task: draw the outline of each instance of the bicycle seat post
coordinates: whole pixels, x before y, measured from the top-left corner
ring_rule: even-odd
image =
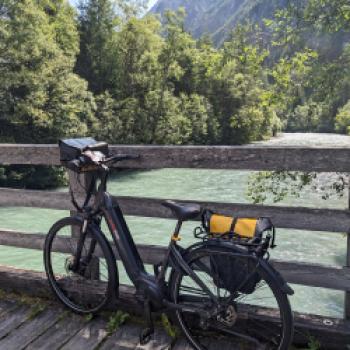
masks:
[[[178,219],[177,223],[174,233],[172,237],[172,241],[175,242],[179,241],[180,239],[181,241],[180,232],[182,225],[183,221],[179,220]]]

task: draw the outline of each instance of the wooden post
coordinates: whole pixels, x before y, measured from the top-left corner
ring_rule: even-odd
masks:
[[[344,312],[344,316],[345,320],[350,320],[350,292],[345,292],[345,297]],[[346,259],[345,266],[348,268],[350,268],[350,230],[348,230],[347,235],[346,255]],[[348,207],[350,211],[350,176],[349,174],[348,181],[349,181],[348,186],[349,186],[348,193],[349,197],[348,198]]]
[[[346,292],[345,295],[344,315],[344,317],[346,320],[350,320],[350,292]],[[350,269],[350,233],[347,233],[347,242],[346,261],[346,267]]]
[[[79,198],[85,198],[86,192],[89,187],[92,180],[91,174],[87,173],[82,174],[78,174],[69,170],[69,182],[71,190],[72,190],[79,205],[82,205],[78,199]],[[99,280],[100,274],[99,260],[97,257],[93,257],[90,263],[87,271],[85,275],[88,278],[96,280]],[[77,228],[72,228],[72,237],[77,238],[81,231]],[[71,211],[71,216],[77,215],[76,214],[75,210]]]

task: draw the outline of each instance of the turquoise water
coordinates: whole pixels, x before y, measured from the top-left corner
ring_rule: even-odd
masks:
[[[250,172],[244,171],[210,170],[178,169],[163,169],[150,171],[127,172],[113,178],[110,183],[109,190],[114,195],[211,201],[248,203],[246,196],[247,183]],[[345,235],[341,234],[302,231],[298,230],[285,230],[279,229],[277,233],[277,241],[278,247],[272,253],[273,257],[285,260],[302,261],[338,266],[344,265],[345,259],[346,242]],[[70,214],[66,211],[26,208],[0,208],[0,214],[2,219],[1,228],[40,233],[46,233],[54,221]],[[344,293],[325,289],[293,286],[296,292],[291,299],[292,305],[295,310],[331,316],[342,317]],[[127,217],[127,221],[134,236],[136,243],[166,245],[176,222],[171,220],[131,217]],[[0,246],[0,264],[42,271],[42,253],[41,252]],[[347,207],[347,198],[337,199],[333,198],[326,201],[321,200],[319,195],[310,190],[306,190],[297,198],[288,198],[281,204],[297,206],[337,208],[341,209]],[[186,245],[194,242],[192,232],[197,223],[186,223],[183,228],[181,244]],[[121,272],[122,281],[127,281],[125,274]],[[288,145],[292,145],[292,140],[288,139]],[[284,142],[286,138],[281,138],[279,142]],[[324,134],[319,139],[325,140]],[[275,146],[278,139],[273,141]]]

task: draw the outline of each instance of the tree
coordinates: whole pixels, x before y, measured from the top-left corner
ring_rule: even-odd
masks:
[[[299,86],[297,90],[292,91],[284,87],[277,93],[276,97],[284,97],[292,102],[286,104],[283,113],[287,119],[295,117],[294,109],[313,104],[319,104],[322,109],[319,122],[312,131],[331,132],[335,131],[335,119],[338,109],[343,106],[350,97],[349,81],[348,76],[350,65],[348,50],[350,27],[350,8],[347,0],[334,1],[328,0],[303,0],[296,2],[290,2],[287,7],[276,12],[274,20],[268,20],[264,22],[272,30],[273,44],[280,57],[274,69],[277,73],[282,63],[286,67],[302,57],[311,53],[315,56],[302,62],[306,69],[300,77],[291,76],[290,83],[291,88],[297,82]]]
[[[79,135],[84,135],[93,119],[91,112],[94,97],[88,92],[86,82],[72,72],[78,47],[77,42],[78,38],[75,26],[73,11],[64,0],[44,1],[24,0],[20,1],[8,0],[0,0],[0,73],[1,77],[0,84],[0,137],[2,141],[31,143],[40,142],[56,142],[59,137]],[[9,167],[7,177],[12,171]],[[16,168],[17,174],[22,169]]]
[[[350,134],[350,100],[341,108],[340,108],[336,117],[336,131],[347,134]]]
[[[249,43],[245,35],[247,27],[238,27],[232,34],[219,52],[220,56],[215,61],[215,66],[210,69],[209,82],[207,96],[213,107],[213,113],[217,118],[219,126],[219,134],[218,143],[225,144],[239,144],[248,143],[254,140],[258,140],[271,135],[276,125],[276,118],[266,98],[268,92],[264,79],[265,74],[262,64],[267,54],[266,50],[261,50],[257,45]]]
[[[76,73],[89,82],[89,88],[93,93],[98,94],[102,93],[107,90],[115,87],[113,77],[115,74],[116,60],[118,56],[116,54],[116,28],[121,24],[118,15],[117,17],[115,4],[110,0],[81,0],[79,7],[79,20],[80,50],[76,64]]]

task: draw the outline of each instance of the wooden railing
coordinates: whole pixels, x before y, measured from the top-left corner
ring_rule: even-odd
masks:
[[[313,172],[339,172],[350,173],[350,148],[313,148],[291,147],[235,147],[217,146],[213,147],[199,146],[111,146],[111,153],[122,153],[141,154],[141,159],[123,162],[123,168],[140,169],[176,168],[238,169],[253,170],[283,170]],[[345,295],[344,312],[344,321],[336,321],[337,332],[350,337],[350,324],[345,320],[350,320],[350,210],[324,209],[297,207],[269,206],[233,203],[201,202],[195,201],[205,207],[228,214],[242,216],[269,216],[277,227],[312,231],[339,232],[347,234],[346,266],[338,267],[298,262],[276,260],[272,262],[288,282],[313,287],[319,287],[343,291]],[[13,206],[73,210],[68,193],[48,191],[34,191],[3,188],[0,191],[0,206]],[[54,145],[12,145],[1,144],[0,149],[0,164],[59,165],[58,148]],[[124,213],[128,215],[148,217],[171,218],[170,211],[160,205],[162,199],[123,197],[117,197]],[[0,229],[0,245],[34,249],[43,249],[44,234],[31,234]],[[162,259],[165,247],[143,245],[137,247],[146,264],[156,264]],[[5,280],[0,276],[0,287]],[[9,271],[4,267],[5,275]]]

